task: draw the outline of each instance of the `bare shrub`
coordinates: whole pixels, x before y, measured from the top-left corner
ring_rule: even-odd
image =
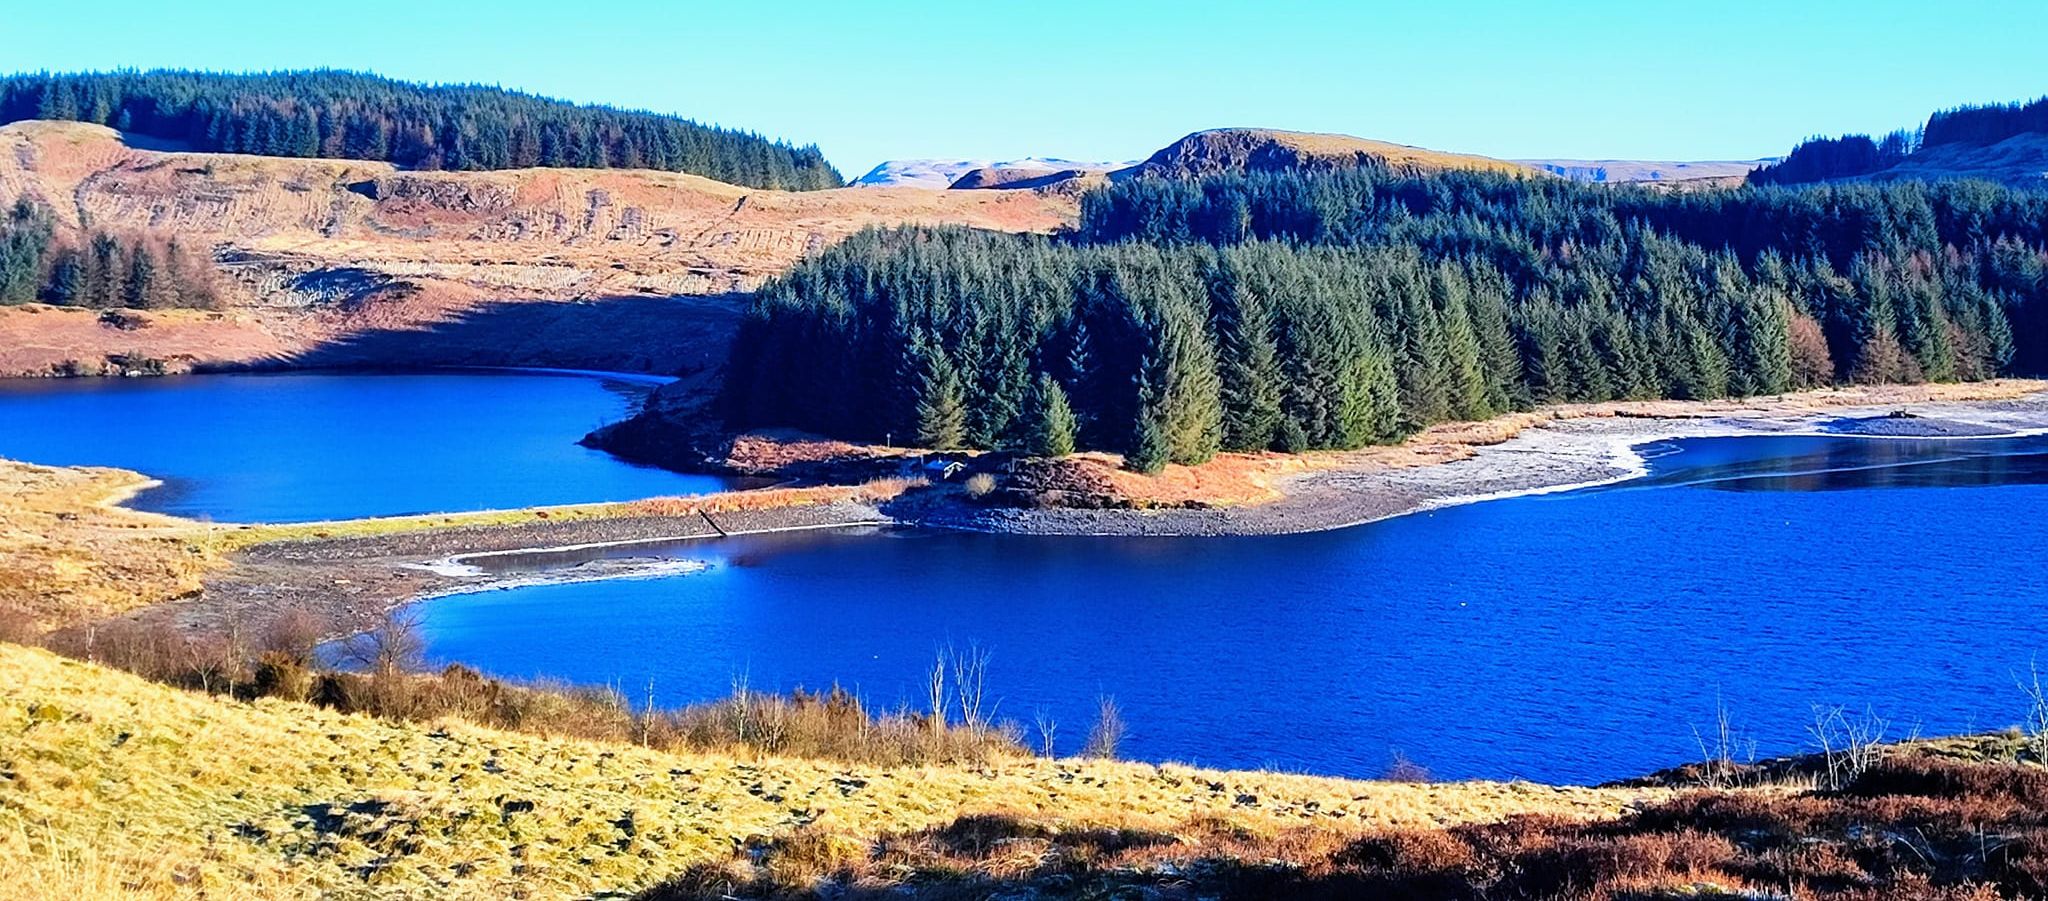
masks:
[[[1081,756],[1104,759],[1115,759],[1126,734],[1127,728],[1120,707],[1112,696],[1104,695],[1098,698],[1097,717],[1084,744]]]
[[[419,616],[407,609],[388,611],[372,629],[347,639],[342,646],[343,660],[368,672],[368,682],[354,699],[357,709],[392,718],[411,718],[417,715],[415,690],[419,681],[411,674],[424,664],[424,640],[419,631]]]
[[[289,701],[301,702],[312,699],[319,680],[317,676],[304,660],[281,651],[266,651],[257,659],[251,684],[251,691],[258,697],[274,697]]]
[[[879,764],[973,762],[1024,754],[1020,730],[1001,725],[973,728],[962,725],[934,726],[934,718],[904,710],[874,714],[854,695],[837,686],[823,693],[800,690],[784,695],[740,689],[724,699],[654,714],[639,726],[651,747],[734,753],[755,752],[790,756],[831,758]]]
[[[729,697],[673,710],[655,710],[652,701],[638,711],[617,688],[549,682],[510,683],[455,664],[434,673],[418,673],[425,651],[416,616],[394,611],[370,630],[343,642],[337,659],[348,669],[323,673],[311,657],[314,631],[291,623],[265,631],[253,660],[234,629],[222,638],[194,639],[164,628],[127,623],[63,634],[56,650],[171,684],[217,692],[309,702],[347,712],[410,720],[456,717],[490,727],[601,741],[635,742],[656,748],[823,758],[884,765],[977,763],[1026,755],[1023,728],[998,721],[985,685],[990,654],[979,648],[941,654],[933,666],[939,709],[929,716],[902,709],[874,714],[856,696],[836,686],[825,692],[763,693],[752,688],[744,671],[735,676]],[[948,722],[947,709],[962,710],[960,722]]]
[[[1040,707],[1035,710],[1034,721],[1039,755],[1048,758],[1057,757],[1055,741],[1057,730],[1057,722],[1046,708]]]
[[[170,679],[209,693],[234,693],[238,684],[246,684],[247,680],[239,678],[248,657],[239,643],[237,632],[231,631],[227,638],[187,638],[175,644],[176,664],[180,671]]]
[[[1693,730],[1703,760],[1696,777],[1702,788],[1725,789],[1734,785],[1747,765],[1756,762],[1756,741],[1745,736],[1737,736],[1731,713],[1725,702],[1717,696],[1714,725],[1706,735],[1696,725]]]
[[[420,619],[417,613],[402,608],[386,612],[372,629],[346,639],[341,646],[342,660],[371,673],[415,671],[424,664],[425,643],[420,633]]]
[[[2027,716],[2021,728],[2025,750],[2031,754],[2034,762],[2048,767],[2048,687],[2044,687],[2037,661],[2030,663],[2029,671],[2025,677],[2014,677],[2029,701]]]
[[[926,693],[929,725],[932,732],[936,735],[944,732],[946,725],[946,713],[948,706],[946,652],[941,650],[926,679]]]
[[[307,666],[311,663],[324,631],[318,618],[303,610],[291,610],[273,619],[257,640],[255,649],[259,654],[278,654]]]
[[[1407,783],[1425,783],[1434,781],[1431,771],[1410,759],[1398,750],[1393,753],[1393,759],[1381,778],[1385,781]]]
[[[989,702],[986,685],[990,653],[976,644],[970,644],[966,651],[960,652],[948,649],[946,653],[952,673],[954,690],[963,726],[972,730],[986,729],[994,713],[994,706]]]
[[[993,492],[997,486],[995,477],[988,473],[976,473],[968,478],[964,483],[964,490],[969,497],[978,499],[986,496]]]
[[[1890,721],[1878,716],[1868,706],[1861,714],[1852,714],[1843,706],[1813,705],[1813,719],[1807,731],[1820,752],[1824,766],[1821,786],[1830,789],[1840,789],[1882,761],[1886,752],[1885,740],[1891,725]]]
[[[35,617],[25,610],[8,605],[0,605],[0,642],[28,645],[36,644],[42,635],[42,631]]]

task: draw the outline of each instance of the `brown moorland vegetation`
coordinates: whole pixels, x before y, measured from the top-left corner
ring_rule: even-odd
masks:
[[[1162,831],[1065,824],[1044,817],[970,815],[938,827],[889,836],[869,846],[850,845],[818,829],[793,829],[762,850],[689,870],[641,896],[646,901],[742,897],[1138,897],[1456,899],[1578,899],[1620,901],[1680,898],[1947,901],[2048,895],[2048,771],[2037,765],[1903,756],[1870,769],[1839,791],[1695,791],[1600,822],[1536,814],[1455,827],[1384,829],[1360,838],[1316,827],[1261,832],[1213,819]]]
[[[143,329],[102,328],[93,317],[0,306],[0,351],[0,373],[100,372],[110,355],[158,362],[168,368],[291,361],[343,344],[347,354],[314,362],[380,365],[531,365],[671,371],[691,355],[643,361],[646,349],[620,346],[616,335],[664,331],[722,343],[734,306],[719,296],[751,288],[807,254],[871,225],[956,224],[1008,231],[1045,232],[1070,223],[1078,211],[1074,197],[1033,191],[951,192],[911,188],[870,188],[796,192],[751,189],[678,173],[641,170],[522,169],[485,172],[413,172],[374,162],[184,152],[134,144],[112,129],[86,123],[29,121],[0,126],[0,203],[25,198],[52,210],[60,238],[71,241],[85,226],[155,240],[174,237],[194,256],[213,256],[223,273],[226,310],[212,315],[150,315]],[[594,308],[628,300],[626,316],[608,316]],[[551,342],[534,342],[539,327],[549,329]]]
[[[204,574],[224,564],[196,535],[204,535],[204,525],[125,509],[115,505],[151,482],[135,473],[115,469],[46,467],[0,459],[0,614],[16,621],[16,632],[51,629],[101,618],[198,590]]]
[[[1489,822],[1520,812],[1595,819],[1670,795],[1663,789],[1590,789],[1490,783],[1388,783],[1126,763],[1004,756],[969,765],[868,764],[757,753],[694,753],[479,727],[454,716],[427,722],[389,720],[271,698],[244,701],[180,690],[36,649],[0,643],[0,874],[0,898],[481,897],[565,898],[644,889],[703,864],[723,864],[739,849],[766,855],[779,837],[810,829],[835,848],[861,848],[946,827],[964,817],[1024,816],[1055,823],[1158,835],[1200,822],[1249,835],[1277,835],[1317,824],[1355,839],[1382,828]]]

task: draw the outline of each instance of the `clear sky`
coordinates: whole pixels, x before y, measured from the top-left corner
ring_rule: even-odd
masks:
[[[818,145],[851,178],[885,158],[1056,156],[1084,160],[1136,159],[1194,129],[1243,125],[1335,132],[1502,157],[1743,158],[1779,154],[1808,134],[1887,130],[1917,123],[1937,107],[2048,95],[2048,2],[2041,0],[1906,0],[1663,3],[1584,0],[1554,5],[1532,2],[1183,2],[817,3],[800,0],[525,2],[223,0],[198,4],[148,0],[0,1],[0,70],[190,67],[237,70],[342,66],[416,80],[496,83],[562,98],[671,112]]]

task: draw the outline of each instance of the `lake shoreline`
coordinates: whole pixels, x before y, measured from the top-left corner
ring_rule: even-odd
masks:
[[[1843,434],[1840,421],[1883,422],[1882,439],[1993,437],[2048,431],[2048,385],[2013,381],[1999,391],[1954,386],[1916,389],[1918,400],[1897,389],[1710,404],[1675,402],[1551,410],[1519,415],[1510,434],[1458,444],[1428,433],[1402,447],[1323,455],[1275,479],[1276,500],[1201,509],[1130,510],[1022,509],[975,506],[951,488],[888,499],[861,497],[861,489],[835,485],[798,489],[789,503],[750,510],[768,495],[746,491],[681,500],[675,510],[635,506],[649,502],[406,518],[401,531],[384,531],[382,519],[226,531],[230,565],[208,577],[203,591],[124,612],[115,620],[172,626],[189,634],[222,634],[297,614],[313,614],[332,635],[366,630],[390,610],[450,592],[486,591],[529,584],[533,574],[496,575],[457,566],[479,555],[544,554],[570,548],[617,547],[806,529],[898,525],[1023,535],[1198,537],[1273,535],[1336,530],[1451,506],[1627,481],[1647,471],[1639,447],[1661,441],[1700,437]],[[550,582],[658,576],[671,561],[630,555],[584,571],[548,573]],[[1387,453],[1404,453],[1404,463],[1388,464]],[[1971,389],[1981,395],[1959,400],[1954,395]],[[1481,431],[1495,423],[1451,427]]]
[[[1812,395],[1704,410],[1694,415],[1600,411],[1530,423],[1505,440],[1473,446],[1466,455],[1408,465],[1386,465],[1368,456],[1353,460],[1341,455],[1330,465],[1281,476],[1274,486],[1279,498],[1261,503],[1193,509],[1047,509],[979,508],[958,504],[941,506],[915,519],[915,524],[989,533],[1118,537],[1217,537],[1295,534],[1343,529],[1453,506],[1615,484],[1643,476],[1648,468],[1637,448],[1660,442],[1694,438],[1764,436],[1864,437],[1874,440],[1971,440],[2048,433],[2048,391],[2036,390],[2000,399],[1887,400],[1836,405]],[[1842,422],[1855,422],[1865,431],[1843,430]],[[1683,402],[1657,402],[1663,409]]]

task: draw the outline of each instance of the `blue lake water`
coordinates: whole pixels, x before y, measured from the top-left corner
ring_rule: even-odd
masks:
[[[647,383],[576,375],[448,373],[403,375],[220,375],[151,379],[0,380],[0,456],[46,464],[117,466],[137,470],[165,481],[133,501],[137,508],[220,521],[297,521],[624,499],[719,489],[722,480],[633,465],[574,443],[594,427],[628,415]]]
[[[2024,705],[2013,674],[2048,652],[2048,438],[1913,442],[1824,436],[1692,440],[1653,447],[1650,475],[1618,486],[1481,503],[1329,533],[1265,538],[1172,539],[1044,538],[904,530],[791,534],[591,553],[674,555],[706,561],[706,571],[676,578],[539,586],[424,603],[432,654],[502,674],[605,683],[673,705],[725,695],[739,672],[758,690],[842,683],[883,706],[912,701],[939,645],[987,647],[999,715],[1027,721],[1042,707],[1058,720],[1061,749],[1078,748],[1098,694],[1113,695],[1127,712],[1129,757],[1374,776],[1399,752],[1444,776],[1600,782],[1696,758],[1694,727],[1707,728],[1722,703],[1763,754],[1802,750],[1811,704],[1865,705],[1894,721],[1893,736],[1998,727],[2018,721]],[[624,414],[643,387],[598,378],[491,374],[300,375],[0,384],[0,455],[39,462],[122,465],[168,479],[137,506],[222,520],[294,520],[626,498],[714,489],[718,481],[629,465],[573,443],[590,428]]]
[[[1136,758],[1377,776],[1398,751],[1442,776],[1591,782],[1624,777],[1698,758],[1694,726],[1706,731],[1721,703],[1762,754],[1802,751],[1813,704],[1844,704],[1892,718],[1894,737],[2003,726],[2019,721],[2024,705],[2013,674],[2047,651],[2048,440],[1927,441],[1773,437],[1682,441],[1653,448],[1652,475],[1625,485],[1481,503],[1329,533],[1279,537],[1192,539],[1044,538],[901,530],[767,536],[662,548],[711,566],[684,577],[544,586],[441,599],[422,605],[433,654],[503,674],[605,683],[670,704],[721,696],[741,672],[756,689],[842,684],[883,705],[913,702],[938,645],[978,643],[992,653],[990,683],[1002,715],[1028,722],[1041,707],[1059,720],[1062,749],[1078,748],[1098,694],[1114,695],[1131,725],[1125,753]]]

